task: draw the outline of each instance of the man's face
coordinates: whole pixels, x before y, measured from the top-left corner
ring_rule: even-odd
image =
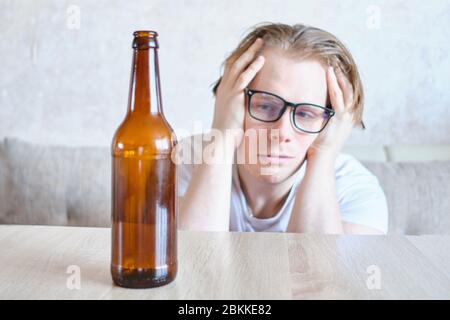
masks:
[[[245,157],[244,169],[253,175],[261,178],[270,183],[279,183],[290,177],[299,167],[305,158],[306,152],[318,135],[302,132],[292,126],[291,117],[292,108],[288,108],[280,119],[275,122],[263,122],[250,117],[247,107],[244,125],[246,135],[237,153]],[[249,89],[264,91],[275,94],[290,102],[297,103],[310,103],[325,106],[327,101],[327,95],[326,72],[324,66],[316,59],[303,60],[291,58],[280,49],[266,48],[262,53],[265,58],[264,66],[249,85]],[[249,163],[249,159],[256,159],[256,163]],[[251,145],[253,139],[257,143],[256,147]],[[251,132],[256,133],[251,140],[252,135],[247,133]]]

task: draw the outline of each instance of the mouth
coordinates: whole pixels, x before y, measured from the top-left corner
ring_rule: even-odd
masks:
[[[282,154],[277,155],[271,154],[266,155],[260,154],[258,154],[258,158],[259,158],[261,163],[266,164],[282,164],[287,163],[293,159],[294,157],[288,155]]]

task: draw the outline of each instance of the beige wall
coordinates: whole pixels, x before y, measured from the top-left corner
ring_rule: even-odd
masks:
[[[120,1],[0,0],[0,138],[9,135],[40,143],[76,145],[109,145],[113,132],[123,117],[126,109],[131,59],[131,33],[137,29],[153,29],[160,33],[160,61],[164,107],[168,119],[176,130],[193,130],[193,123],[200,120],[205,131],[210,124],[214,103],[210,89],[220,72],[220,64],[228,52],[234,48],[247,29],[256,23],[264,21],[281,22],[292,24],[302,22],[323,28],[334,33],[348,45],[359,65],[367,95],[365,122],[369,128],[365,133],[355,131],[348,144],[359,145],[423,144],[450,144],[450,43],[450,1],[296,1]]]

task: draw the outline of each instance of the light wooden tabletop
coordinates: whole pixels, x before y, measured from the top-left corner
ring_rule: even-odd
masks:
[[[179,232],[179,269],[175,281],[163,287],[151,289],[126,289],[114,286],[110,276],[110,229],[67,227],[0,225],[0,299],[292,299],[406,299],[425,298],[450,299],[450,236],[333,236],[298,234],[253,233]]]

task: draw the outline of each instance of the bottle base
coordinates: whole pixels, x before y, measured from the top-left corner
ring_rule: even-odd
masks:
[[[114,283],[118,286],[126,288],[132,288],[136,289],[160,287],[170,283],[175,279],[176,272],[173,267],[166,266],[155,269],[131,269],[111,266],[111,272]]]

